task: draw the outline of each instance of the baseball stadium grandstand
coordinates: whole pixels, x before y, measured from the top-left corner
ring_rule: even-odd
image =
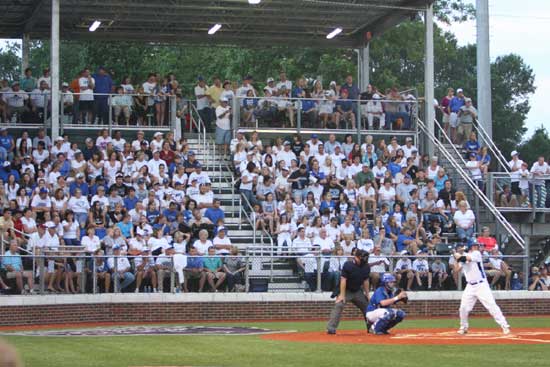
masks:
[[[549,300],[550,280],[550,227],[547,216],[550,211],[550,168],[544,157],[525,162],[516,150],[505,156],[492,137],[490,84],[476,95],[459,85],[448,85],[447,95],[434,95],[433,0],[176,1],[12,0],[0,3],[0,38],[22,39],[22,76],[0,82],[0,311],[0,335],[17,347],[28,366],[212,365],[255,366],[261,353],[273,353],[269,366],[337,363],[339,352],[346,364],[354,363],[350,352],[371,343],[394,354],[411,353],[418,344],[438,357],[423,363],[421,356],[412,357],[411,364],[436,364],[438,358],[450,358],[433,346],[451,343],[452,365],[521,359],[522,352],[541,351],[532,363],[543,366],[549,355],[542,345],[550,342]],[[81,64],[79,73],[63,81],[60,42],[70,40],[261,48],[267,46],[357,49],[357,73],[335,81],[323,75],[290,79],[283,68],[260,80],[246,71],[238,80],[226,78],[223,70],[202,73],[192,81],[153,70],[140,80],[113,74],[108,66]],[[370,69],[369,41],[419,13],[425,24],[424,90],[404,87],[379,88],[369,82]],[[386,295],[404,308],[394,315],[415,317],[390,336],[355,331],[375,323],[349,306],[343,312],[343,333],[325,336],[325,326],[335,302],[359,304],[346,296],[352,277],[343,264],[361,258],[369,270],[361,287],[365,297],[392,282],[408,296]],[[462,269],[475,258],[468,253],[473,246],[480,254],[479,273],[505,314],[519,316],[510,319],[512,334],[495,332],[487,319],[473,320],[477,333],[460,324],[464,339],[456,341],[455,321],[462,291],[477,285]],[[49,40],[50,67],[38,72],[28,56],[30,40]],[[142,348],[129,348],[128,335],[138,335]],[[475,344],[476,356],[464,354],[463,344]],[[7,357],[13,351],[0,343],[0,352]],[[172,351],[189,341],[189,352]],[[105,336],[107,341],[91,339],[85,336]],[[498,344],[485,350],[483,344]]]

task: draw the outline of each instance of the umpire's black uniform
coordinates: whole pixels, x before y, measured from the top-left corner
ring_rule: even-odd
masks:
[[[363,290],[362,287],[365,281],[369,279],[370,269],[368,265],[360,261],[360,257],[355,256],[353,260],[347,261],[342,268],[341,277],[346,279],[346,289],[344,298],[345,302],[336,303],[331,313],[329,321],[327,325],[327,331],[330,335],[335,333],[340,321],[341,315],[344,309],[346,303],[351,302],[358,308],[359,308],[366,323],[366,310],[368,305],[368,301],[365,295],[369,290],[367,289]]]

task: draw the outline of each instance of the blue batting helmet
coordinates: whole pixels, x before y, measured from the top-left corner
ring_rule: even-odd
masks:
[[[384,273],[381,279],[382,284],[384,284],[384,285],[391,282],[396,282],[396,279],[394,275],[390,273]]]

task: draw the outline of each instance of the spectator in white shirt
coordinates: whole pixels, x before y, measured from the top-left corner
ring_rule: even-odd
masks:
[[[468,209],[468,205],[466,201],[461,201],[458,205],[458,209],[455,213],[453,219],[456,225],[457,235],[461,241],[468,240],[473,237],[475,221],[475,216],[472,210]]]
[[[371,282],[373,289],[377,289],[381,275],[385,273],[387,268],[390,264],[389,260],[381,254],[381,248],[379,245],[375,245],[373,253],[369,257],[368,263],[370,267],[370,276]]]

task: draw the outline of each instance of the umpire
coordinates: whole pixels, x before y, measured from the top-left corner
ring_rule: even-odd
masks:
[[[340,285],[340,294],[336,297],[335,305],[331,313],[329,321],[327,325],[327,334],[335,334],[340,321],[341,315],[347,302],[351,302],[360,310],[368,329],[368,322],[366,318],[366,311],[368,304],[369,281],[370,269],[368,265],[368,260],[369,254],[365,251],[357,249],[352,260],[345,262],[341,272]]]

